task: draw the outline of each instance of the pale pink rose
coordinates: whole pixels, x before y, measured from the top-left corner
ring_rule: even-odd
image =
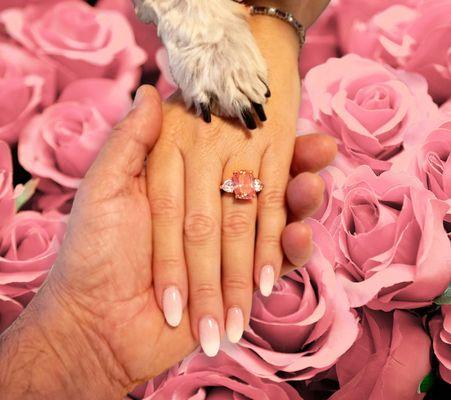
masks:
[[[108,137],[112,128],[126,113],[130,109],[131,99],[124,87],[111,80],[103,79],[88,79],[77,81],[69,85],[60,96],[57,103],[49,107],[41,114],[34,117],[24,129],[19,139],[18,154],[19,160],[22,166],[35,177],[40,178],[39,190],[49,195],[50,199],[45,200],[51,204],[44,205],[43,209],[51,209],[50,205],[57,206],[60,211],[66,211],[59,208],[72,198],[82,179]],[[55,193],[59,198],[55,204]]]
[[[67,224],[60,214],[53,213],[43,214],[33,211],[24,211],[16,214],[10,222],[0,230],[0,295],[11,297],[25,305],[43,282],[49,270],[56,258]]]
[[[413,130],[408,136],[405,142],[406,153],[406,157],[396,161],[395,166],[396,169],[403,169],[417,176],[426,188],[433,192],[437,198],[446,201],[450,207],[446,220],[451,223],[451,118],[448,117],[445,121],[435,122],[430,122],[430,126],[426,127],[422,126],[420,130]]]
[[[336,12],[339,30],[340,44],[345,53],[352,53],[359,49],[363,48],[361,36],[366,37],[368,33],[368,23],[374,16],[390,7],[394,5],[415,6],[419,0],[376,0],[363,2],[360,0],[341,0],[337,2]],[[368,46],[371,44],[367,41]]]
[[[53,102],[56,94],[56,73],[54,68],[28,53],[23,49],[11,43],[3,42],[0,41],[0,139],[12,143],[17,142],[17,137],[21,129],[31,116],[35,114],[39,106],[47,106]]]
[[[178,88],[173,79],[170,71],[169,64],[168,54],[165,48],[161,47],[156,54],[156,60],[158,67],[160,71],[160,75],[156,85],[157,90],[159,91],[160,95],[163,99],[169,98],[172,94],[176,92]]]
[[[343,209],[336,237],[338,250],[336,272],[348,295],[352,307],[357,307],[367,304],[370,308],[388,311],[398,308],[416,308],[430,305],[433,299],[444,291],[451,279],[451,249],[443,224],[443,219],[449,208],[446,202],[437,199],[430,191],[426,190],[417,178],[407,173],[388,171],[377,177],[368,166],[360,166],[347,180],[343,188]]]
[[[306,118],[306,114],[311,109],[311,119],[322,131],[330,134],[337,138],[340,151],[349,163],[351,170],[361,164],[366,164],[379,173],[392,167],[391,159],[402,151],[405,134],[412,126],[438,114],[438,109],[428,94],[426,81],[419,75],[396,70],[379,64],[373,61],[351,54],[340,59],[332,58],[325,63],[310,70],[304,81],[304,91],[308,94],[304,101],[311,102],[311,106],[303,106],[304,110],[301,110],[302,118]]]
[[[332,2],[314,24],[310,27],[306,36],[306,41],[302,49],[300,60],[300,70],[302,78],[312,68],[323,63],[328,59],[338,55],[338,38],[336,22],[336,12],[335,5],[337,2]]]
[[[371,310],[364,308],[362,324],[363,330],[362,334],[349,351],[336,363],[336,371],[340,385],[340,389],[329,400],[421,400],[426,394],[418,394],[417,390],[420,383],[430,370],[430,340],[423,328],[419,318],[407,312],[398,310],[393,313],[385,313]]]
[[[224,351],[255,375],[276,381],[291,380],[306,380],[332,367],[343,354],[352,346],[358,335],[358,321],[350,307],[345,293],[340,283],[336,279],[333,269],[335,258],[334,244],[331,236],[321,224],[314,220],[310,220],[315,246],[314,254],[305,268],[301,268],[280,279],[270,297],[264,297],[259,294],[255,294],[249,327],[239,344],[235,346],[224,346]]]
[[[429,90],[433,97],[439,101],[446,100],[451,95],[451,2],[447,0],[424,0],[415,2],[396,1],[372,15],[367,21],[354,20],[348,40],[344,45],[347,50],[379,61],[386,62],[395,67],[399,67],[422,74],[428,80]],[[348,23],[349,16],[344,16],[345,10],[341,14]]]
[[[245,367],[238,364],[221,351],[214,359],[199,353],[193,355],[184,360],[177,371],[169,374],[164,380],[156,385],[150,384],[146,393],[145,400],[176,400],[180,399],[187,400],[237,400],[241,399],[258,400],[302,400],[296,390],[286,383],[277,383],[262,379],[254,375]]]
[[[7,224],[14,214],[15,207],[13,189],[13,174],[12,157],[10,149],[6,142],[0,141],[0,230]]]
[[[156,25],[152,24],[146,24],[139,20],[135,13],[132,0],[100,0],[96,6],[98,8],[115,10],[121,12],[129,21],[133,29],[137,44],[143,49],[144,49],[147,55],[147,61],[144,66],[145,71],[153,71],[157,69],[156,56],[156,52],[162,45],[158,37]]]
[[[23,309],[23,306],[19,302],[14,300],[8,296],[0,295],[0,334],[14,322],[14,321],[19,315]]]
[[[61,1],[54,4],[48,4],[30,5],[22,9],[8,9],[0,14],[0,19],[3,23],[8,34],[26,48],[55,65],[58,70],[59,86],[63,87],[70,82],[82,78],[107,78],[116,79],[129,90],[133,88],[139,79],[141,72],[139,67],[146,61],[145,52],[137,46],[132,29],[126,18],[119,12],[94,8],[83,2],[77,1]]]
[[[451,305],[443,305],[441,308],[441,314],[432,318],[429,325],[433,341],[433,346],[434,352],[439,362],[439,371],[442,378],[451,385]]]

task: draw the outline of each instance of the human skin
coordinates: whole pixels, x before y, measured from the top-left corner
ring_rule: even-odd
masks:
[[[237,122],[213,117],[210,124],[186,110],[184,104],[177,98],[165,104],[162,133],[148,161],[149,197],[153,222],[153,271],[157,300],[171,326],[177,326],[183,309],[189,304],[192,332],[208,355],[215,355],[219,348],[220,338],[226,330],[229,341],[237,342],[249,320],[252,301],[252,289],[255,284],[267,297],[280,274],[283,258],[280,242],[281,234],[286,224],[285,194],[293,151],[301,88],[298,70],[299,40],[292,26],[275,18],[266,16],[255,16],[248,19],[259,47],[268,65],[270,87],[272,95],[265,107],[268,120],[254,131],[247,131]],[[251,200],[235,200],[233,195],[222,195],[218,188],[223,181],[231,177],[235,170],[252,170],[266,186],[258,197]],[[327,1],[295,1],[257,2],[272,5],[291,11],[308,27],[327,5]]]
[[[77,194],[67,234],[56,263],[47,281],[21,316],[0,338],[0,399],[76,398],[81,399],[118,399],[138,384],[157,375],[174,364],[192,351],[199,342],[192,333],[188,311],[184,311],[179,327],[175,330],[166,324],[155,295],[155,288],[150,263],[152,256],[151,226],[153,222],[148,201],[144,161],[159,133],[159,101],[152,89],[146,87],[140,90],[136,107],[114,131],[109,141],[88,173]],[[322,201],[322,180],[315,174],[332,160],[336,152],[336,146],[329,137],[321,135],[310,135],[297,139],[292,170],[299,174],[289,182],[297,196],[287,198],[297,221],[312,214]],[[290,262],[284,260],[285,271],[304,264],[311,252],[311,234],[309,228],[300,222],[293,222],[286,227],[282,236],[283,250]],[[283,23],[268,20],[267,29],[282,30]]]
[[[144,160],[159,132],[160,117],[160,103],[155,91],[148,86],[139,90],[137,105],[126,119],[116,128],[84,180],[77,194],[65,239],[56,262],[46,282],[20,317],[0,338],[0,398],[7,400],[18,399],[74,398],[81,399],[120,399],[135,386],[157,375],[179,361],[196,347],[197,343],[191,332],[188,311],[184,313],[180,326],[174,329],[166,324],[162,313],[156,302],[150,264],[152,250],[151,241],[151,218],[145,182]],[[288,200],[295,210],[298,220],[305,217],[321,203],[322,188],[317,186],[314,172],[325,166],[335,156],[335,148],[329,138],[320,134],[298,138],[294,168],[301,172],[290,183],[309,195],[304,198],[297,196]],[[291,262],[285,261],[286,271],[304,263],[310,254],[311,238],[309,229],[302,222],[294,222],[286,227],[283,237],[284,251]]]

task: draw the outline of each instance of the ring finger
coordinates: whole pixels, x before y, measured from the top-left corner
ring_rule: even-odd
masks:
[[[259,164],[258,159],[244,164],[232,158],[224,168],[224,180],[232,179],[235,184],[241,186],[237,189],[237,194],[246,197],[252,197],[248,199],[236,199],[234,193],[224,193],[222,200],[223,215],[222,224],[222,285],[224,304],[224,309],[226,317],[226,331],[228,339],[233,343],[239,342],[244,329],[248,322],[252,304],[253,282],[253,272],[255,240],[255,229],[257,209],[257,200],[253,185],[253,171],[258,174]],[[243,166],[250,170],[242,170]]]

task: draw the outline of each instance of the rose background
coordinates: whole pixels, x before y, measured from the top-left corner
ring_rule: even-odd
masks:
[[[303,80],[303,100],[299,114],[298,135],[322,131],[337,139],[340,153],[332,165],[320,173],[325,183],[324,204],[309,222],[314,232],[315,253],[308,264],[279,281],[270,299],[255,295],[250,326],[238,345],[224,344],[218,358],[208,359],[199,350],[162,375],[127,396],[140,399],[292,399],[375,400],[446,399],[451,395],[451,96],[451,0],[335,0],[309,31],[299,64]],[[140,82],[154,83],[165,98],[176,90],[169,72],[166,53],[153,28],[135,19],[130,0],[47,0],[43,1],[5,0],[0,4],[0,333],[7,328],[22,311],[42,283],[57,254],[76,189],[111,130],[130,107],[132,95]]]

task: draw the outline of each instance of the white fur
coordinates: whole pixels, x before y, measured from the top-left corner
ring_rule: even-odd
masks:
[[[140,19],[147,23],[153,22],[158,25],[158,32],[168,52],[170,69],[175,81],[180,88],[187,106],[194,105],[199,113],[201,103],[210,104],[213,112],[219,115],[242,118],[241,113],[243,109],[251,109],[251,102],[262,104],[266,101],[265,94],[267,90],[267,71],[266,64],[255,42],[243,12],[243,7],[230,0],[134,0],[136,11]]]

